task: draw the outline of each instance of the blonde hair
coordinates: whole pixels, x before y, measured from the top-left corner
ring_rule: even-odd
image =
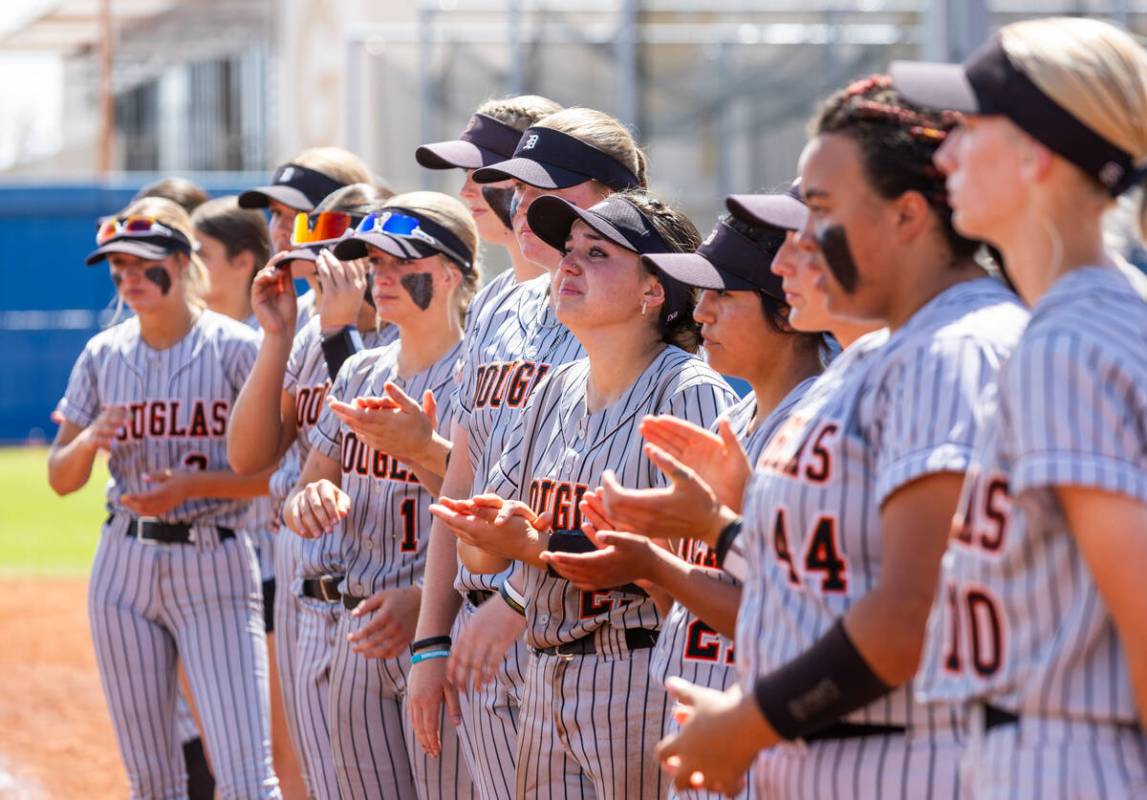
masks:
[[[537,127],[549,128],[567,134],[605,153],[624,165],[637,177],[641,188],[646,188],[648,184],[646,174],[647,158],[628,129],[612,116],[590,108],[573,107],[551,114],[536,123]]]
[[[545,117],[562,110],[562,106],[549,98],[536,95],[522,95],[503,98],[487,99],[474,112],[491,117],[506,125],[523,132],[529,127]]]
[[[354,183],[341,187],[322,199],[310,213],[315,214],[326,211],[338,211],[365,215],[382,207],[388,200],[394,196],[394,192],[386,188],[382,188],[370,183]]]
[[[1138,165],[1147,157],[1147,54],[1130,35],[1108,23],[1084,18],[1047,18],[1013,23],[1000,29],[1001,44],[1011,62],[1026,74],[1041,91],[1096,133],[1128,153]]]
[[[453,196],[431,191],[414,191],[393,196],[385,203],[386,207],[405,209],[426,217],[441,225],[457,237],[466,247],[468,252],[460,255],[470,255],[472,267],[471,271],[464,271],[449,258],[442,256],[445,261],[459,270],[463,279],[456,296],[460,316],[464,318],[465,313],[476,292],[480,279],[480,270],[478,262],[479,237],[476,224],[466,206]]]
[[[342,148],[331,146],[308,148],[293,159],[292,163],[317,171],[345,185],[357,183],[375,184],[376,180],[364,162],[356,155]]]
[[[184,271],[182,279],[184,295],[190,304],[206,309],[206,304],[203,298],[208,285],[207,271],[205,265],[195,250],[199,245],[191,219],[185,210],[176,203],[165,198],[152,196],[134,201],[117,216],[139,215],[153,218],[185,235],[194,249],[187,255],[188,265]]]

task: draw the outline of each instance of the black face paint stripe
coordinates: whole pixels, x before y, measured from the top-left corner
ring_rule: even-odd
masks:
[[[507,229],[512,229],[512,219],[516,206],[514,202],[515,193],[512,188],[489,186],[483,186],[481,190],[483,197],[491,209]]]
[[[816,240],[824,256],[826,263],[846,293],[852,294],[856,290],[859,280],[858,271],[849,246],[846,232],[841,225],[829,225],[818,229],[816,233]]]
[[[144,273],[145,277],[159,287],[165,297],[170,291],[172,287],[172,281],[169,273],[163,266],[154,266],[146,269]]]
[[[123,282],[123,276],[118,273],[113,271],[111,274],[111,278],[114,284],[117,288],[120,287]]]
[[[420,309],[425,311],[429,306],[433,298],[433,277],[428,273],[415,273],[402,276],[400,283]]]

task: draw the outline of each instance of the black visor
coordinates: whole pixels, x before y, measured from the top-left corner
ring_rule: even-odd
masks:
[[[193,250],[185,237],[166,239],[155,237],[134,237],[126,236],[110,240],[87,255],[84,262],[88,266],[92,266],[102,261],[112,254],[117,253],[132,255],[148,261],[159,261],[176,252],[189,253]]]
[[[632,204],[622,197],[610,196],[588,209],[582,209],[557,196],[547,195],[535,200],[528,209],[527,218],[531,230],[541,239],[555,249],[563,251],[574,222],[580,220],[614,244],[640,254],[673,252],[648,219]]]
[[[521,131],[484,114],[474,114],[465,128],[456,140],[426,144],[417,148],[415,155],[419,164],[430,169],[447,169],[451,168],[476,169],[510,159],[521,137]]]
[[[563,189],[595,179],[617,191],[640,187],[640,181],[626,166],[611,156],[567,134],[544,127],[530,127],[523,133],[512,157],[495,165],[481,168],[474,173],[473,178],[477,183],[489,183],[512,179],[543,189]]]
[[[784,239],[784,231],[774,226],[764,230],[773,233],[752,238],[736,228],[746,226],[744,222],[720,220],[710,235],[693,254],[675,253],[647,255],[643,259],[680,282],[696,288],[735,291],[761,291],[783,302],[784,297],[780,278],[771,272],[771,265]]]
[[[960,65],[898,61],[891,63],[890,72],[896,90],[907,100],[918,105],[977,115],[1004,115],[1030,135],[1104,185],[1112,196],[1117,196],[1135,184],[1141,176],[1136,169],[1133,156],[1094,131],[1044,93],[1027,75],[1012,63],[1002,45],[997,34]]]
[[[267,208],[270,200],[274,200],[299,211],[311,211],[325,197],[338,189],[343,187],[343,183],[315,170],[295,164],[287,163],[276,169],[272,179],[272,185],[252,188],[240,194],[237,201],[241,208]]]
[[[800,189],[800,180],[798,177],[784,193],[774,194],[732,195],[726,199],[726,206],[729,212],[739,219],[754,225],[765,225],[797,232],[803,228],[808,216],[808,210],[801,196]]]
[[[370,231],[357,230],[350,232],[331,249],[334,256],[341,260],[353,260],[367,257],[369,246],[373,246],[397,258],[415,260],[441,254],[453,261],[464,272],[471,272],[474,268],[474,254],[452,231],[425,215],[402,207],[386,206],[376,214],[368,215],[367,220],[390,213],[416,219],[418,230],[407,233],[389,232],[383,229]]]

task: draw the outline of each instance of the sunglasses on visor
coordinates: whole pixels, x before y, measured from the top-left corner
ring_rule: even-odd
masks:
[[[420,228],[420,220],[410,215],[388,211],[369,214],[359,223],[355,231],[358,235],[383,233],[399,238],[408,239],[422,243],[447,256],[466,268],[470,268],[470,260]]]
[[[141,216],[128,216],[108,219],[101,222],[97,231],[96,241],[98,245],[102,245],[117,237],[130,236],[144,237],[149,236],[160,236],[168,238],[181,238],[176,231],[160,222],[153,217]]]
[[[300,212],[296,215],[291,240],[291,245],[296,247],[340,238],[353,227],[356,218],[347,212],[325,211],[317,213]]]

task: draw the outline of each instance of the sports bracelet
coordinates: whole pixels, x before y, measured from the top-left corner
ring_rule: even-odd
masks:
[[[431,660],[446,658],[450,655],[449,650],[431,650],[417,653],[412,656],[411,661],[412,665]]]
[[[499,594],[509,607],[519,614],[525,617],[525,598],[512,586],[508,578],[499,586]]]
[[[452,643],[452,638],[448,635],[440,635],[417,640],[411,643],[410,648],[412,653],[432,647],[442,645],[449,649]]]
[[[719,533],[716,542],[715,551],[717,563],[719,567],[723,566],[724,561],[733,543],[740,534],[743,526],[743,519],[739,516],[724,526]]]

